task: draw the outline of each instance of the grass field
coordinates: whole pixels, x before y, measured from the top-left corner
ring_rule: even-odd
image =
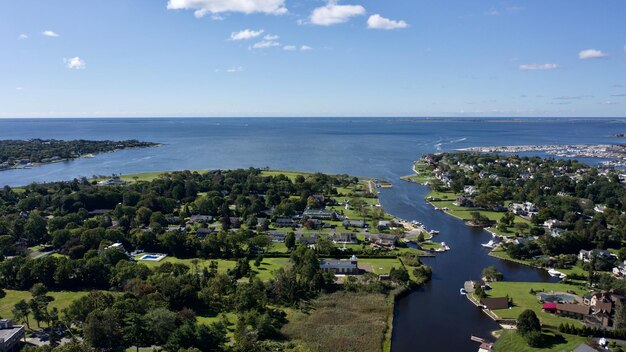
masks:
[[[0,316],[4,318],[13,317],[12,310],[15,304],[22,299],[28,302],[33,297],[29,291],[5,290],[6,296],[0,300]],[[60,311],[69,306],[71,302],[81,297],[85,296],[90,292],[86,291],[62,291],[58,292],[50,292],[47,294],[55,299],[49,304],[49,309],[56,307]],[[31,327],[36,327],[35,321],[30,316]]]
[[[520,352],[536,352],[534,351],[551,352],[572,351],[581,344],[587,342],[587,338],[574,335],[563,334],[556,332],[543,332],[544,343],[538,348],[530,347],[522,337],[513,330],[503,330],[502,334],[495,344],[493,350],[499,352],[507,352],[511,351]]]
[[[392,313],[393,298],[382,294],[371,294],[336,292],[311,301],[308,309],[304,312],[294,312],[288,316],[289,322],[281,329],[288,339],[302,345],[303,350],[313,352],[332,351],[337,352],[348,351],[371,352],[379,352],[383,350],[384,341],[389,318]]]
[[[358,262],[360,266],[363,264],[371,266],[374,273],[379,275],[384,274],[389,274],[392,267],[398,268],[402,266],[401,262],[396,258],[365,258],[363,259],[359,258]]]
[[[573,291],[580,296],[584,295],[587,291],[577,286],[558,283],[543,283],[521,282],[494,282],[490,284],[493,290],[486,291],[490,297],[503,297],[507,295],[513,300],[513,308],[493,311],[498,317],[516,319],[522,311],[529,309],[534,310],[544,327],[557,328],[560,323],[569,323],[578,326],[582,326],[581,321],[563,317],[553,314],[544,312],[541,308],[541,303],[537,300],[535,295],[529,293],[531,289],[538,291],[543,290],[546,292],[554,291],[555,292],[564,292]]]

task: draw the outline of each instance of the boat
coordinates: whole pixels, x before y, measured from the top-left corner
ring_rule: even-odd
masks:
[[[481,244],[481,246],[482,246],[486,248],[490,248],[490,249],[494,248],[497,244],[494,240],[490,240],[489,242]]]
[[[431,230],[428,232],[432,235],[436,235],[439,234],[439,231],[435,230]]]
[[[463,288],[460,289],[460,294],[462,295],[466,295],[467,291],[466,293],[466,290]]]
[[[447,251],[448,250],[450,250],[450,247],[446,245],[446,244],[445,242],[441,242],[441,247],[442,245],[443,249]]]
[[[552,268],[548,270],[548,274],[553,277],[557,277],[564,278],[566,276],[565,274],[558,271]]]

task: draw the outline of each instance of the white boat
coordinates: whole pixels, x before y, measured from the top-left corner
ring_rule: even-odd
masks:
[[[557,277],[557,276],[562,278],[566,276],[566,275],[552,268],[548,270],[548,274],[553,277]]]
[[[466,290],[463,288],[460,289],[460,294],[462,295],[466,295],[467,291],[466,293]]]
[[[450,250],[450,247],[446,245],[446,244],[445,242],[441,242],[441,247],[442,245],[443,249],[447,251],[448,250]]]
[[[439,231],[435,230],[431,230],[428,232],[432,235],[436,235],[439,234]]]
[[[481,244],[483,247],[488,248],[492,248],[490,249],[494,248],[497,243],[493,240],[490,240],[489,242]]]

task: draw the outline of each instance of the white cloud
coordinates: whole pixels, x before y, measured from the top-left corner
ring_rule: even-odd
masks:
[[[283,50],[289,51],[293,51],[297,50],[297,47],[294,45],[285,45],[284,47],[283,45]]]
[[[80,58],[78,57],[72,57],[74,58],[64,59],[67,68],[72,69],[76,69],[78,70],[87,68],[86,67],[86,62]]]
[[[274,41],[280,38],[279,37],[278,35],[273,35],[267,34],[269,35],[265,35],[263,39],[266,41]]]
[[[18,40],[24,40],[28,38],[28,35],[26,34],[22,34],[24,33],[20,34],[18,37]]]
[[[226,72],[230,73],[234,73],[241,72],[245,69],[241,66],[234,66],[232,67],[227,69]]]
[[[329,1],[326,6],[315,8],[310,17],[310,23],[317,25],[328,26],[347,22],[351,17],[363,15],[367,12],[364,7],[359,5],[338,5],[333,1]]]
[[[236,12],[248,14],[257,13],[273,14],[278,15],[287,13],[287,9],[285,6],[285,0],[168,0],[167,9],[176,10],[195,10],[194,15],[198,18],[204,17],[208,14],[213,14],[231,12]]]
[[[301,51],[308,51],[313,50],[313,48],[307,45],[302,45],[300,48]]]
[[[378,14],[374,14],[369,17],[367,21],[368,28],[375,29],[379,29],[388,30],[406,28],[409,26],[404,20],[397,21],[385,18]]]
[[[21,87],[16,87],[15,90],[20,91],[21,91],[25,88]]]
[[[559,68],[559,65],[557,64],[543,63],[545,64],[532,63],[534,64],[523,64],[519,65],[519,69],[522,70],[553,70]]]
[[[255,31],[255,30],[246,29],[238,32],[232,32],[230,36],[230,40],[236,41],[245,40],[251,39],[257,37],[263,33],[264,31],[263,29]]]
[[[592,49],[588,49],[579,52],[579,58],[583,60],[586,59],[590,59],[603,58],[608,56],[608,54],[601,51],[601,50]]]
[[[58,36],[60,35],[55,32],[50,30],[46,30],[41,33],[43,36],[52,37],[60,37]]]
[[[264,40],[254,44],[252,47],[254,49],[264,49],[273,47],[280,46],[280,43],[276,41],[270,40]]]

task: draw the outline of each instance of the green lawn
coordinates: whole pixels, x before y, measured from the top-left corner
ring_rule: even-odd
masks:
[[[531,352],[538,351],[547,352],[552,351],[556,352],[567,351],[572,351],[581,344],[587,342],[587,338],[574,335],[563,334],[556,332],[549,331],[543,333],[544,343],[538,348],[530,347],[522,337],[513,330],[503,330],[501,335],[494,345],[494,351],[501,352],[507,352],[511,351],[520,352]]]
[[[543,290],[546,292],[554,291],[555,292],[564,292],[573,291],[580,296],[584,295],[587,291],[577,286],[558,283],[505,282],[495,282],[491,283],[492,290],[487,291],[490,297],[503,297],[507,295],[513,300],[513,307],[509,309],[497,310],[493,312],[501,318],[516,319],[523,310],[532,309],[537,315],[544,326],[547,327],[557,328],[560,323],[569,323],[580,326],[582,325],[581,321],[563,317],[543,311],[541,303],[536,299],[536,295],[529,293],[531,289],[538,291]]]
[[[258,272],[257,277],[264,281],[268,280],[272,277],[272,273],[280,267],[287,265],[289,260],[288,258],[264,258],[260,267],[254,266],[254,259],[249,262],[252,269]],[[225,273],[236,266],[236,260],[216,259],[198,259],[197,264],[198,270],[209,267],[211,261],[216,261],[218,264],[218,273]],[[193,259],[182,259],[170,256],[169,256],[158,262],[146,261],[138,261],[141,263],[145,264],[150,267],[156,267],[168,262],[171,263],[179,263],[187,265],[193,270],[194,266]]]
[[[32,297],[31,293],[28,291],[5,290],[6,296],[0,300],[0,317],[6,318],[13,317],[12,310],[16,303],[21,300],[29,301]],[[49,309],[56,307],[60,311],[69,306],[71,302],[81,297],[85,296],[90,292],[86,291],[62,291],[58,292],[50,292],[47,294],[55,299],[49,304]],[[37,327],[31,315],[31,327]]]
[[[358,261],[360,266],[362,264],[371,265],[372,269],[374,273],[379,275],[384,274],[389,274],[392,267],[398,268],[402,266],[401,262],[396,258],[367,258],[361,259],[361,257]]]

